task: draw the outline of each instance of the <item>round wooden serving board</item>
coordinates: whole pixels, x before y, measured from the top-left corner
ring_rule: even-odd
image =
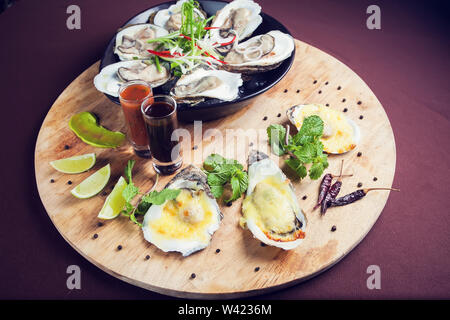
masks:
[[[103,193],[86,200],[77,199],[70,194],[71,189],[105,164],[111,163],[112,175],[105,191],[109,194],[129,159],[137,159],[133,174],[135,183],[142,190],[151,189],[155,176],[151,161],[137,158],[128,143],[118,149],[100,149],[85,144],[72,133],[68,125],[71,116],[82,111],[91,111],[99,116],[101,125],[113,130],[126,131],[121,109],[93,87],[93,77],[98,73],[98,62],[74,80],[59,97],[51,108],[43,123],[36,143],[35,158],[36,180],[41,199],[52,221],[63,237],[84,257],[109,274],[135,285],[164,294],[188,298],[232,298],[255,295],[296,284],[314,276],[335,264],[354,248],[366,235],[381,213],[390,194],[386,191],[372,191],[363,199],[348,206],[331,208],[324,217],[312,209],[317,198],[320,180],[312,181],[308,178],[301,181],[296,180],[278,157],[271,155],[292,180],[300,204],[307,217],[306,239],[301,246],[289,251],[261,245],[248,230],[243,230],[239,225],[242,199],[235,201],[230,208],[219,202],[224,217],[209,246],[203,250],[184,258],[178,253],[165,253],[146,242],[140,229],[123,216],[100,224],[97,215],[107,197]],[[183,139],[184,166],[192,163],[200,167],[209,153],[216,152],[246,164],[248,150],[254,148],[269,153],[265,129],[272,123],[287,124],[286,110],[295,104],[316,103],[329,104],[330,108],[338,110],[348,109],[346,115],[360,126],[362,140],[355,150],[340,156],[329,156],[330,165],[326,172],[339,173],[341,159],[345,159],[343,172],[354,173],[353,177],[344,179],[341,195],[355,191],[359,182],[365,187],[390,187],[394,178],[396,151],[392,129],[383,107],[369,88],[352,70],[331,56],[303,42],[296,40],[296,58],[291,70],[281,82],[240,111],[229,117],[202,124],[201,130],[194,130],[193,124],[180,124],[192,135]],[[73,175],[59,173],[49,165],[49,161],[92,152],[97,154],[97,163],[89,172]],[[157,189],[161,190],[171,177],[161,177]],[[331,226],[336,226],[337,230],[332,233]],[[193,272],[197,277],[190,279]]]

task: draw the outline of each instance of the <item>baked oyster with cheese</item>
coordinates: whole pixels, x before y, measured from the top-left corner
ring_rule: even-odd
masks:
[[[287,250],[293,249],[299,245],[305,237],[306,219],[299,205],[292,185],[278,166],[264,153],[259,151],[254,150],[250,152],[248,159],[248,171],[249,183],[246,195],[242,205],[242,212],[243,216],[240,220],[240,225],[249,229],[255,238],[268,245],[277,247]]]
[[[316,115],[320,117],[324,123],[324,127],[323,134],[321,138],[324,148],[323,147],[324,152],[331,154],[341,154],[353,150],[360,141],[361,135],[359,127],[341,111],[335,110],[320,104],[307,104],[303,105],[297,105],[292,107],[287,110],[287,116],[291,123],[296,126],[299,131],[304,119],[312,115]]]
[[[212,194],[209,186],[207,182],[207,176],[202,170],[193,165],[189,165],[174,177],[166,186],[166,188],[173,189],[180,189],[181,191],[175,199],[166,201],[161,205],[152,205],[145,215],[142,228],[145,239],[153,244],[165,252],[169,252],[173,251],[180,252],[183,256],[187,256],[208,246],[215,231],[219,228],[222,215],[216,200]]]

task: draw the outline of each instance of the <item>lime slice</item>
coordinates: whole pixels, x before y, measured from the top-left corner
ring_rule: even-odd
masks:
[[[126,180],[121,176],[116,184],[113,189],[111,193],[106,199],[104,204],[101,210],[98,215],[98,218],[103,219],[112,219],[118,216],[124,207],[126,202],[126,201],[122,195],[123,191],[127,185]]]
[[[89,198],[97,194],[105,187],[109,180],[110,176],[110,165],[108,164],[84,180],[78,185],[73,189],[71,191],[72,195],[78,198],[84,199]]]
[[[88,170],[93,167],[96,161],[96,157],[95,153],[89,153],[91,154],[86,154],[72,157],[53,161],[49,163],[53,168],[60,172],[64,173],[73,174],[80,173]]]

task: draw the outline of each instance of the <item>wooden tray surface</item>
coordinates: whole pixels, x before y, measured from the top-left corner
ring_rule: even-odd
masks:
[[[116,150],[96,148],[85,144],[72,133],[67,124],[73,114],[89,110],[99,116],[101,125],[113,130],[126,131],[121,109],[93,87],[93,78],[98,72],[98,61],[75,79],[56,100],[42,124],[36,144],[35,157],[36,180],[40,196],[50,218],[65,240],[84,257],[107,273],[132,284],[167,295],[189,298],[232,298],[255,295],[296,284],[314,276],[335,264],[354,248],[369,231],[381,213],[389,196],[388,191],[373,191],[362,200],[347,206],[330,209],[323,218],[317,211],[311,211],[317,198],[320,179],[312,182],[308,177],[301,182],[291,177],[301,206],[307,217],[306,239],[300,247],[290,251],[261,245],[250,233],[239,226],[242,199],[235,201],[231,207],[220,205],[224,216],[220,227],[207,248],[186,258],[177,253],[165,253],[146,242],[140,229],[123,216],[100,225],[97,217],[106,197],[102,193],[90,199],[82,200],[73,197],[69,191],[93,172],[106,164],[111,163],[112,176],[105,190],[108,194],[120,176],[127,161],[132,158],[137,160],[134,172],[134,181],[143,191],[151,188],[155,175],[151,161],[137,158],[128,143]],[[229,155],[245,164],[249,149],[256,148],[268,153],[266,129],[272,123],[287,124],[286,110],[295,104],[314,103],[329,104],[330,108],[338,110],[348,109],[347,116],[360,125],[362,140],[355,150],[340,156],[329,156],[330,165],[326,172],[339,173],[341,159],[345,159],[344,171],[354,173],[353,177],[344,179],[341,195],[356,190],[359,182],[365,187],[390,187],[394,177],[396,154],[393,132],[383,107],[368,86],[349,68],[333,57],[303,42],[296,40],[296,57],[292,68],[281,82],[234,115],[202,124],[202,129],[195,132],[193,124],[180,123],[192,136],[183,141],[184,166],[193,163],[200,167],[205,157],[214,152]],[[68,175],[57,172],[48,163],[53,160],[93,152],[97,154],[97,164],[87,173]],[[213,136],[218,129],[226,137],[227,129],[239,130],[234,144],[232,139],[223,141]],[[157,189],[161,190],[172,176],[161,178]],[[192,272],[196,274],[195,280],[190,278]],[[331,233],[332,225],[338,229]],[[120,244],[123,250],[116,250]],[[278,162],[278,157],[271,155]]]

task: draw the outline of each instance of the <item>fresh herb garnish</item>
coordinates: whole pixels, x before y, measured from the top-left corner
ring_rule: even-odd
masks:
[[[220,198],[224,191],[225,184],[230,183],[232,190],[232,195],[230,199],[226,199],[225,202],[231,202],[239,198],[247,190],[248,184],[248,174],[243,170],[243,166],[237,161],[232,159],[227,159],[217,154],[212,154],[207,157],[203,164],[203,168],[207,175],[207,180],[212,193],[216,198]]]
[[[281,156],[285,154],[290,154],[289,158],[285,160],[286,164],[295,171],[300,178],[304,178],[308,175],[308,171],[305,165],[310,163],[309,173],[309,177],[314,180],[319,178],[323,173],[324,169],[328,167],[327,155],[323,153],[323,145],[320,139],[322,137],[324,124],[321,118],[315,115],[313,115],[304,119],[301,127],[297,134],[290,136],[288,130],[279,124],[273,124],[267,128],[269,143],[274,154]]]
[[[182,191],[178,189],[164,189],[160,192],[156,191],[152,191],[147,194],[140,193],[138,187],[135,186],[132,180],[132,170],[135,164],[135,160],[129,160],[124,170],[124,174],[128,181],[128,184],[123,191],[122,195],[126,201],[124,208],[121,213],[126,216],[130,218],[131,221],[142,227],[142,223],[137,220],[136,215],[144,215],[152,204],[159,205],[163,204],[165,201],[175,199],[179,194]],[[143,195],[137,206],[135,206],[130,202],[138,195]],[[155,184],[156,187],[156,181]]]
[[[147,40],[147,43],[159,43],[158,47],[154,50],[147,50],[162,61],[157,61],[157,65],[163,61],[168,65],[175,76],[180,76],[195,68],[200,65],[215,69],[215,64],[219,63],[223,64],[223,57],[214,49],[225,44],[220,44],[212,40],[209,36],[212,27],[207,27],[208,23],[215,17],[212,16],[206,19],[199,15],[200,7],[199,2],[192,0],[182,2],[181,11],[181,26],[179,30],[164,36]]]

